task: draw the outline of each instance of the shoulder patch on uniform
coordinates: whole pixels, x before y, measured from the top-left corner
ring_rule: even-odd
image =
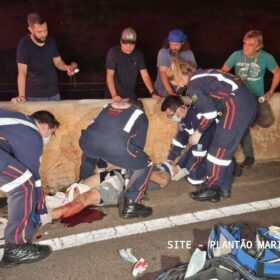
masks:
[[[198,96],[195,94],[194,93],[191,97],[193,103],[194,102],[198,100]]]

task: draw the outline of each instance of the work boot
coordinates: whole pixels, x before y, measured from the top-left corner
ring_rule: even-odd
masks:
[[[245,159],[241,164],[241,168],[247,169],[251,168],[255,161],[254,157],[246,157]]]
[[[4,249],[4,253],[1,263],[0,261],[0,266],[5,267],[12,267],[18,265],[22,263],[31,263],[39,261],[49,256],[52,251],[51,247],[46,245],[43,245],[28,243],[24,244],[6,244]]]
[[[192,199],[199,201],[203,201],[218,202],[220,199],[219,193],[216,191],[210,188],[201,188],[196,191],[192,192],[191,193],[190,195]]]
[[[133,201],[126,198],[125,198],[122,210],[120,212],[120,217],[125,218],[134,218],[147,217],[151,215],[152,213],[152,209],[151,207],[147,207],[139,203],[137,203]]]

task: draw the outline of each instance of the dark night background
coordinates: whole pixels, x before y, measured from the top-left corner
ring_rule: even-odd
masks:
[[[27,31],[26,15],[30,12],[37,12],[43,14],[48,21],[49,34],[55,37],[63,59],[68,63],[72,61],[78,62],[81,71],[76,78],[76,87],[72,84],[65,73],[59,73],[59,79],[61,83],[62,98],[95,98],[102,97],[105,79],[105,59],[108,49],[118,43],[121,30],[126,27],[130,26],[136,29],[138,36],[138,42],[137,47],[142,50],[149,72],[154,80],[156,76],[156,58],[163,41],[170,29],[177,28],[182,28],[187,34],[199,66],[203,68],[219,68],[230,54],[235,50],[242,48],[242,38],[245,32],[251,29],[258,29],[263,31],[265,50],[273,54],[279,64],[280,62],[280,0],[214,0],[210,1],[194,0],[152,0],[58,0],[38,1],[0,0],[0,100],[6,100],[16,93],[16,79],[17,71],[15,59],[17,42]],[[266,78],[270,83],[271,75]],[[90,83],[102,83],[96,85]]]

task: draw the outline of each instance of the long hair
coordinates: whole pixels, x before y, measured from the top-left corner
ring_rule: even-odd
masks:
[[[195,71],[197,69],[188,63],[183,61],[176,56],[175,56],[173,57],[172,58],[172,62],[170,66],[168,67],[167,72],[167,76],[170,82],[174,83],[176,85],[181,86],[184,80],[185,76],[187,76],[190,78]]]
[[[184,41],[184,42],[181,48],[180,52],[188,50],[190,50],[191,47],[190,44],[189,40],[188,40]],[[162,44],[162,48],[169,49],[169,42],[167,37],[166,37],[163,42]]]

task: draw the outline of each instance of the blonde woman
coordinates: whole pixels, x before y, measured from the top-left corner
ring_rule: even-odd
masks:
[[[191,193],[191,197],[195,200],[202,201],[210,201],[215,202],[219,201],[220,196],[229,197],[231,193],[231,187],[233,178],[232,173],[234,166],[232,159],[234,153],[245,131],[255,119],[256,111],[256,102],[246,87],[239,78],[213,69],[205,70],[201,69],[197,70],[177,58],[173,58],[172,63],[167,72],[168,78],[173,85],[180,87],[187,86],[187,90],[186,94],[191,98],[193,103],[199,111],[200,124],[188,141],[195,146],[199,141],[202,135],[216,119],[218,119],[211,144],[208,150],[207,158],[206,179],[199,190]],[[175,115],[180,113],[176,111]]]

